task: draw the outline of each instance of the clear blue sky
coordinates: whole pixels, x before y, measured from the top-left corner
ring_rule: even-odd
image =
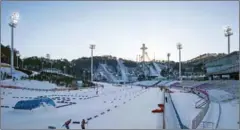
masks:
[[[227,53],[227,40],[224,36],[223,25],[230,25],[233,29],[234,34],[231,38],[231,51],[238,50],[239,42],[239,7],[237,1],[221,2],[186,2],[182,1],[178,2],[163,2],[159,1],[151,2],[124,1],[112,2],[103,1],[99,2],[74,1],[38,2],[9,2],[3,1],[2,6],[1,25],[2,41],[4,45],[10,45],[10,29],[8,25],[9,17],[13,11],[18,11],[20,14],[20,20],[15,32],[15,46],[24,57],[35,56],[45,56],[48,52],[52,58],[66,58],[70,60],[85,56],[90,56],[89,44],[93,43],[96,44],[95,55],[111,55],[128,59],[136,60],[136,55],[141,53],[140,48],[143,42],[147,45],[150,58],[155,54],[156,59],[166,59],[168,52],[172,53],[170,59],[178,61],[178,52],[176,46],[177,41],[183,43],[182,60],[187,60],[204,53]]]

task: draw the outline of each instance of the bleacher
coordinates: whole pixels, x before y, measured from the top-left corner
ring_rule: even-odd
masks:
[[[230,96],[234,97],[232,98],[234,99],[239,98],[239,97],[240,81],[238,80],[215,80],[211,81],[208,81],[208,83],[197,88],[199,88],[209,90],[215,89],[216,90],[222,90],[227,92],[231,94]],[[228,96],[230,95],[225,95]]]

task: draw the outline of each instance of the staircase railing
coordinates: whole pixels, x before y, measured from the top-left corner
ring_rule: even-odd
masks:
[[[206,96],[204,97],[203,98],[205,104],[203,105],[205,105],[199,113],[192,121],[192,129],[196,129],[202,121],[208,110],[210,102],[208,93],[207,92],[203,90],[197,89],[196,91],[203,94],[204,95]],[[202,100],[197,101],[199,102]],[[201,105],[203,106],[202,102]]]

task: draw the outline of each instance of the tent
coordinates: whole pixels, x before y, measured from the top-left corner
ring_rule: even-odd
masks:
[[[17,109],[31,110],[35,108],[40,107],[40,106],[43,102],[49,105],[51,105],[55,107],[56,106],[53,100],[49,98],[43,97],[45,98],[39,97],[41,98],[36,98],[32,100],[24,100],[18,101],[14,107],[12,108]]]

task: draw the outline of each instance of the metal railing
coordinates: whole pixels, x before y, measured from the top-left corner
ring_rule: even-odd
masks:
[[[198,89],[196,89],[196,91],[205,95],[207,97],[203,97],[205,100],[206,104],[196,117],[192,120],[192,129],[196,129],[199,125],[203,119],[207,112],[208,111],[210,102],[208,93],[202,90]]]
[[[204,121],[199,124],[199,128],[206,129],[213,129],[214,125],[214,124],[215,123],[211,122]]]

